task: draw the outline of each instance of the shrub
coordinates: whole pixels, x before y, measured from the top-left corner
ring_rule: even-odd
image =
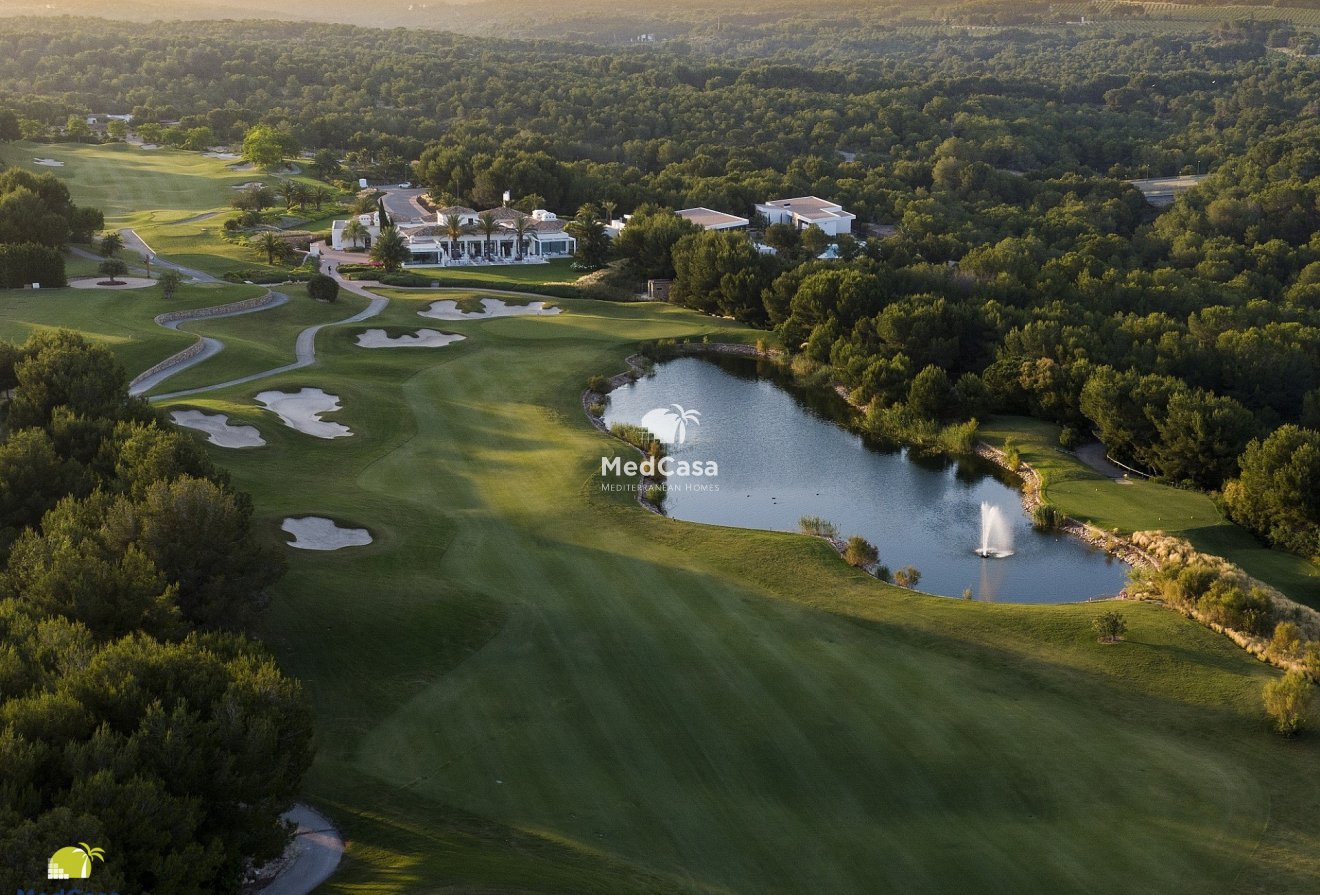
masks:
[[[657,485],[650,485],[645,492],[645,499],[650,503],[657,505],[661,504],[665,499],[667,491],[663,486]]]
[[[1320,679],[1320,641],[1307,641],[1302,650],[1302,661],[1308,673],[1313,679]]]
[[[331,303],[336,301],[339,293],[340,287],[337,281],[328,275],[318,273],[311,276],[307,282],[307,290],[310,297],[315,300],[323,302]]]
[[[593,402],[588,406],[588,410],[591,416],[598,418],[602,417],[607,405],[603,402]]]
[[[1290,659],[1298,656],[1302,653],[1303,644],[1300,627],[1295,623],[1290,621],[1283,621],[1276,625],[1270,646],[1270,652],[1277,656]]]
[[[1112,644],[1121,641],[1127,630],[1127,624],[1123,615],[1118,611],[1110,610],[1094,618],[1092,624],[1098,638],[1099,642]]]
[[[611,391],[610,379],[601,375],[592,375],[588,381],[588,389],[593,392],[600,394],[606,394]]]
[[[894,572],[893,577],[894,583],[904,587],[913,588],[919,583],[921,576],[920,570],[911,564]]]
[[[1225,627],[1239,630],[1250,634],[1261,635],[1269,632],[1273,619],[1273,606],[1264,591],[1257,587],[1247,590],[1228,578],[1219,578],[1197,602],[1197,606],[1210,621]]]
[[[867,569],[876,564],[879,558],[878,549],[862,537],[854,534],[848,538],[843,557],[848,564],[858,568]]]
[[[1002,449],[1004,463],[1011,471],[1017,471],[1021,464],[1020,452],[1015,440],[1011,437],[1007,437],[1004,442]]]
[[[1281,678],[1266,682],[1263,691],[1263,699],[1266,710],[1274,722],[1276,731],[1283,736],[1292,736],[1302,731],[1308,722],[1312,691],[1312,685],[1306,676],[1300,672],[1290,671]]]
[[[1060,445],[1066,449],[1072,450],[1078,447],[1083,443],[1084,439],[1081,433],[1075,428],[1071,426],[1064,426],[1060,432],[1058,440]]]
[[[1040,503],[1032,511],[1033,526],[1037,529],[1043,531],[1052,531],[1060,527],[1063,517],[1054,506],[1046,503]]]
[[[804,534],[823,537],[833,540],[838,539],[838,529],[833,523],[819,516],[802,516],[799,521],[799,529]]]

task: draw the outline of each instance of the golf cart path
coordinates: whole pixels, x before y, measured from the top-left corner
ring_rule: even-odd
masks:
[[[164,269],[172,270],[188,278],[197,283],[220,283],[224,281],[207,273],[180,265],[162,258],[132,229],[123,229],[119,231],[123,239],[124,248],[152,258],[152,264]]]
[[[369,306],[360,312],[342,320],[318,324],[306,328],[299,332],[295,346],[296,360],[292,363],[218,383],[152,396],[150,400],[155,401],[166,400],[220,390],[256,381],[310,366],[316,362],[315,345],[316,334],[323,328],[360,322],[379,315],[389,303],[389,299],[374,295],[363,288],[336,277],[341,286],[349,291],[370,299]]]
[[[176,374],[198,364],[220,352],[224,346],[220,340],[200,335],[198,342],[167,358],[135,377],[129,385],[129,394],[134,397],[145,393]],[[285,304],[288,300],[288,295],[270,291],[257,300],[244,300],[221,306],[162,314],[154,318],[154,322],[165,328],[177,331],[182,324],[198,320],[217,319],[258,312]]]
[[[297,804],[282,817],[297,824],[297,830],[286,854],[288,862],[269,884],[260,889],[260,895],[307,895],[332,875],[339,863],[345,847],[343,840],[328,818],[306,804]]]

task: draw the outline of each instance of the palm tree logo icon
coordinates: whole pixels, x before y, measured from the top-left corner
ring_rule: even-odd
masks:
[[[85,843],[79,843],[78,847],[66,847],[59,850],[52,855],[48,863],[48,879],[89,879],[94,859],[104,861],[104,849],[92,847]]]
[[[647,429],[663,444],[684,444],[687,437],[687,427],[689,423],[696,425],[700,424],[700,412],[696,410],[688,410],[677,404],[672,404],[667,407],[656,408],[646,413],[641,420],[641,426]]]

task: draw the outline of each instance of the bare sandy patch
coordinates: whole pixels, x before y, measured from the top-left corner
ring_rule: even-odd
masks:
[[[288,546],[300,549],[323,551],[329,551],[356,546],[364,546],[372,543],[373,538],[367,529],[342,527],[332,520],[324,517],[306,516],[285,518],[280,528],[294,536],[294,540],[287,542]]]
[[[318,438],[329,439],[351,436],[352,432],[349,427],[339,423],[323,421],[319,415],[341,409],[338,397],[327,393],[318,388],[303,388],[299,392],[291,393],[272,390],[257,394],[256,400],[279,417],[290,428]]]
[[[233,161],[242,158],[239,154],[231,152],[219,150],[212,150],[207,152],[203,153],[204,157],[223,160]]]
[[[464,339],[460,334],[446,333],[430,329],[422,329],[395,337],[390,337],[385,329],[369,329],[357,335],[357,345],[366,348],[394,348],[398,347],[429,348],[442,347]]]
[[[468,320],[518,316],[550,316],[560,314],[563,310],[558,307],[547,307],[545,301],[536,301],[523,305],[506,304],[502,299],[484,298],[480,300],[484,308],[480,311],[466,312],[459,309],[455,300],[443,300],[432,303],[427,309],[417,313],[421,316],[444,320]]]
[[[231,425],[227,414],[208,414],[199,410],[176,410],[171,413],[171,419],[178,425],[198,430],[207,433],[209,443],[228,448],[238,448],[259,447],[266,444],[259,431],[254,425]]]
[[[40,166],[59,168],[65,167],[65,163],[54,159],[44,158],[34,158],[33,163]]]
[[[82,278],[69,281],[69,287],[77,289],[111,289],[116,290],[139,289],[156,285],[156,280],[146,278],[121,276],[115,278],[116,282],[112,284],[107,280],[98,277]]]

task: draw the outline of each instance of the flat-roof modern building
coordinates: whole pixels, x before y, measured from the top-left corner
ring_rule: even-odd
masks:
[[[749,219],[703,207],[696,207],[677,211],[676,215],[709,230],[722,230],[744,228],[749,226]]]
[[[835,236],[850,232],[856,216],[837,204],[814,196],[808,196],[789,199],[773,200],[756,205],[756,211],[765,217],[769,224],[786,223],[803,230],[814,224],[827,234]]]

